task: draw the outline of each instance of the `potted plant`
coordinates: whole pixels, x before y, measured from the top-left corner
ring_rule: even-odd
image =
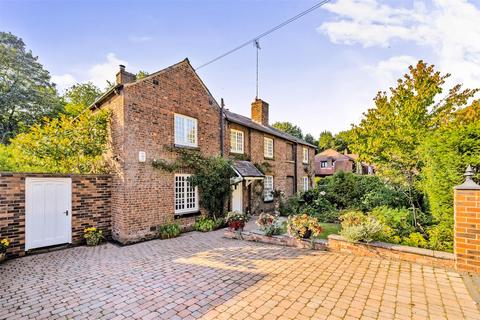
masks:
[[[256,223],[263,232],[268,236],[276,235],[281,233],[281,229],[279,225],[278,224],[278,220],[277,216],[267,213],[262,212],[259,216],[256,222]]]
[[[248,219],[247,215],[244,213],[237,211],[232,211],[227,214],[226,221],[228,225],[228,227],[232,230],[243,230],[245,223]]]
[[[309,239],[313,236],[317,236],[321,234],[323,230],[319,223],[317,219],[306,214],[302,214],[300,215],[290,216],[288,220],[288,231],[289,235],[296,238],[305,239]]]
[[[6,251],[10,244],[10,243],[7,238],[0,240],[0,263],[6,259]]]
[[[92,227],[84,229],[84,237],[88,246],[95,246],[99,244],[104,239],[102,230],[100,230],[94,227]]]

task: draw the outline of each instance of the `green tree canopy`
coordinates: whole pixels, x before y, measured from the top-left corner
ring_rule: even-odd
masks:
[[[67,103],[65,106],[65,113],[72,116],[76,116],[87,108],[102,94],[101,90],[92,83],[88,82],[89,83],[78,84],[74,85],[65,91],[64,98]]]
[[[275,122],[272,126],[277,129],[284,132],[301,139],[303,139],[303,134],[301,128],[289,122]]]
[[[319,142],[315,140],[315,139],[311,134],[307,133],[304,137],[304,140],[308,143],[312,144],[313,145],[317,145],[318,143]]]
[[[478,90],[462,90],[460,85],[455,86],[442,96],[446,79],[451,75],[447,74],[443,75],[434,70],[434,66],[419,61],[416,66],[409,66],[409,72],[397,81],[397,86],[390,89],[389,93],[379,92],[374,100],[375,106],[366,112],[359,125],[353,127],[351,134],[352,145],[353,151],[359,154],[361,159],[377,166],[377,172],[391,180],[406,184],[411,194],[417,184],[424,165],[424,158],[421,154],[421,143],[431,132],[450,120],[456,110],[465,105],[468,101]],[[410,193],[411,206],[414,210],[416,206]]]
[[[63,106],[62,102],[57,95],[55,85],[51,83],[49,74],[38,61],[38,57],[33,56],[32,52],[26,50],[24,42],[19,38],[8,32],[0,32],[0,143],[5,144],[19,132],[29,127],[37,122],[45,116],[54,116],[62,110]]]
[[[348,142],[350,133],[350,131],[342,131],[334,135],[329,131],[322,131],[318,141],[318,145],[320,152],[330,148],[342,152],[345,150],[349,150],[348,146]]]
[[[327,149],[334,148],[335,143],[333,134],[329,131],[324,131],[320,133],[320,134],[318,142],[319,152],[323,151]]]

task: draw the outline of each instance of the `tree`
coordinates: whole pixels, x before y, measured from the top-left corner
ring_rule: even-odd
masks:
[[[136,78],[137,80],[142,79],[150,75],[149,74],[149,73],[145,71],[141,70],[136,74]]]
[[[18,133],[36,123],[45,116],[54,116],[62,110],[63,105],[61,99],[57,96],[57,92],[53,83],[51,83],[49,74],[38,61],[38,57],[34,57],[31,51],[26,50],[24,42],[19,38],[10,33],[0,32],[0,143],[5,144]]]
[[[277,129],[284,132],[301,139],[303,139],[303,134],[301,129],[297,126],[289,122],[277,122],[272,125],[272,126]]]
[[[334,148],[335,143],[333,134],[329,131],[324,131],[320,133],[320,134],[318,142],[319,152],[323,151],[327,149]]]
[[[107,125],[109,117],[108,111],[104,110],[93,112],[89,110],[74,118],[67,115],[62,115],[56,118],[44,119],[44,124],[36,124],[31,127],[30,131],[18,134],[8,146],[3,146],[0,150],[0,171],[5,170],[33,172],[83,173],[102,173],[106,171],[103,155],[107,147]]]
[[[102,94],[101,90],[92,83],[88,82],[89,83],[77,84],[72,86],[65,92],[64,97],[67,103],[65,106],[65,113],[72,116],[76,116],[85,110]]]
[[[308,143],[312,144],[313,145],[318,145],[318,141],[316,141],[312,135],[308,133],[304,136],[304,140]]]
[[[441,75],[440,72],[434,70],[434,66],[419,61],[415,67],[409,66],[409,73],[398,80],[396,88],[390,88],[390,93],[379,92],[374,100],[375,106],[366,112],[359,125],[353,127],[351,138],[353,151],[359,154],[361,159],[377,166],[377,172],[391,180],[400,182],[408,186],[410,203],[414,212],[418,206],[414,202],[413,193],[423,167],[423,163],[419,147],[430,131],[436,129],[450,118],[455,110],[467,103],[468,99],[473,96],[478,90],[461,90],[461,85],[455,85],[444,97],[438,97],[442,93],[445,80],[450,76],[449,74]]]

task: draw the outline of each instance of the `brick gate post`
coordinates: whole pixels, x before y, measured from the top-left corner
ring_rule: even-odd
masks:
[[[454,244],[455,264],[457,271],[480,273],[480,187],[472,180],[473,172],[469,165],[465,174],[466,179],[464,183],[454,188]]]

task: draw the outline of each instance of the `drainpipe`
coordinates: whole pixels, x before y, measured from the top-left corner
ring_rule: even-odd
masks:
[[[294,188],[294,194],[297,193],[298,185],[298,174],[297,157],[298,159],[297,150],[297,144],[295,144],[294,147],[294,181],[295,179]]]
[[[221,98],[221,102],[220,119],[221,132],[220,133],[220,145],[221,155],[223,158],[224,154],[224,135],[225,127],[224,129],[225,124],[224,105],[225,107],[223,98]]]

